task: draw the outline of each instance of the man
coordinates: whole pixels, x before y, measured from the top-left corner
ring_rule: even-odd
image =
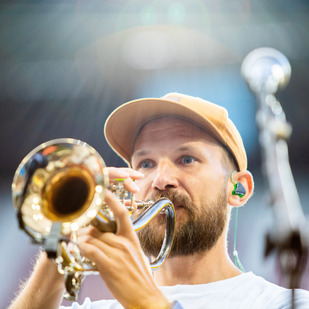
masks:
[[[78,241],[84,256],[96,263],[101,276],[117,301],[112,300],[92,302],[87,298],[81,307],[74,303],[73,308],[239,308],[289,308],[291,292],[268,282],[252,273],[243,273],[231,261],[227,252],[227,234],[230,211],[232,207],[240,207],[246,203],[252,194],[254,186],[252,176],[247,170],[247,159],[241,137],[224,108],[198,98],[175,93],[171,93],[160,99],[142,99],[129,102],[116,109],[107,120],[105,127],[105,135],[111,146],[131,167],[126,169],[108,168],[111,183],[117,178],[125,178],[125,188],[134,193],[137,200],[155,200],[163,196],[168,197],[175,206],[177,219],[175,241],[170,256],[161,269],[151,274],[148,261],[143,252],[150,256],[156,256],[160,249],[164,231],[164,218],[160,215],[139,233],[140,242],[133,228],[127,210],[109,191],[106,195],[106,202],[114,213],[117,225],[117,234],[101,233],[92,227],[88,227],[79,232]],[[57,273],[55,265],[42,254],[30,279],[11,308],[57,308],[61,301],[63,290],[63,277]],[[298,290],[296,294],[297,308],[309,308],[309,292]]]

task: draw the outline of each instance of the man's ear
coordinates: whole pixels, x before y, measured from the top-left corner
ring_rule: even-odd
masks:
[[[252,174],[249,171],[245,170],[246,171],[237,172],[233,172],[230,178],[229,184],[228,187],[228,202],[230,206],[239,207],[239,206],[243,206],[249,199],[252,195],[254,190],[254,183]],[[242,196],[238,195],[235,189],[237,187],[237,183],[240,183],[244,189],[246,193]]]

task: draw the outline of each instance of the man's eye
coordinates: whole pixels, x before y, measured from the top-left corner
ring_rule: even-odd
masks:
[[[183,157],[182,158],[181,163],[184,164],[189,164],[194,162],[195,160],[195,158],[191,156],[187,155]]]
[[[140,168],[147,169],[151,168],[153,165],[151,161],[147,160],[140,163]]]

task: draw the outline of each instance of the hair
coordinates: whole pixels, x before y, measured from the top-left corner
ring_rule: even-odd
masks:
[[[220,143],[224,151],[224,154],[222,162],[225,166],[226,164],[228,169],[229,174],[233,171],[237,171],[239,170],[238,165],[235,158],[231,152],[226,146],[221,143]]]

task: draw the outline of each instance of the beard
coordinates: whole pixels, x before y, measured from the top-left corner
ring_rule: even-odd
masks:
[[[222,234],[228,219],[228,212],[226,204],[226,194],[224,189],[213,202],[206,202],[199,208],[192,202],[190,198],[172,189],[168,190],[159,192],[152,195],[151,199],[155,201],[161,197],[166,197],[175,205],[180,205],[180,210],[182,210],[182,216],[176,222],[174,241],[171,250],[170,257],[181,256],[186,256],[204,252],[210,250],[216,243],[219,238]],[[157,256],[160,252],[164,237],[166,221],[165,215],[158,215],[146,226],[138,233],[138,236],[144,253],[149,256]]]

